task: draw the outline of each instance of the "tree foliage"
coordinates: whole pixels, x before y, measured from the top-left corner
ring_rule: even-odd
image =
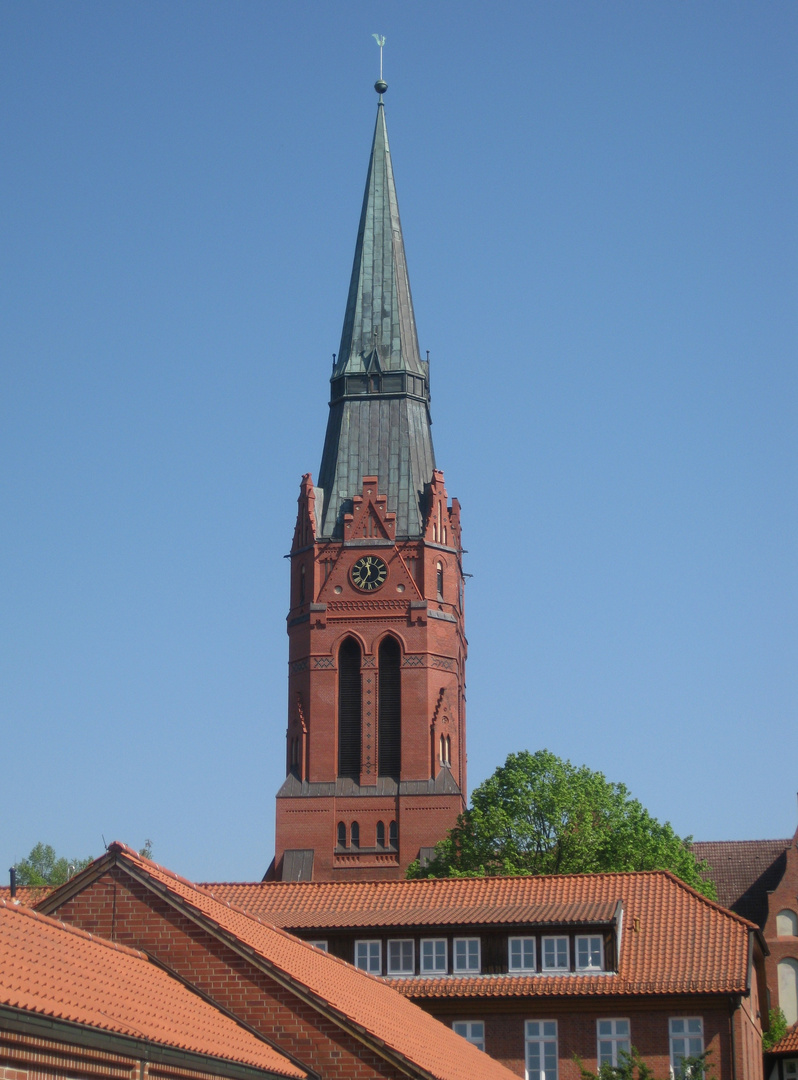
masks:
[[[769,1009],[768,1020],[768,1029],[763,1033],[762,1040],[763,1050],[767,1052],[773,1048],[787,1032],[788,1027],[785,1016],[780,1007]]]
[[[597,1073],[592,1072],[584,1067],[581,1060],[577,1057],[575,1059],[580,1071],[581,1080],[655,1080],[654,1072],[641,1058],[637,1050],[633,1046],[631,1052],[619,1051],[619,1064],[615,1066],[605,1062],[601,1065]],[[682,1059],[677,1070],[671,1073],[670,1080],[710,1080],[711,1075],[708,1069],[708,1051],[700,1055]]]
[[[32,886],[57,886],[62,884],[87,866],[92,860],[91,855],[84,859],[68,859],[64,857],[57,857],[53,847],[40,842],[36,844],[27,857],[16,863],[16,880],[19,885]]]
[[[624,785],[607,781],[603,774],[559,758],[545,749],[532,754],[526,751],[510,755],[504,765],[473,792],[471,808],[461,815],[447,837],[436,846],[434,859],[423,869],[416,861],[409,869],[408,877],[478,876],[504,874],[545,874],[669,870],[705,895],[715,898],[714,884],[703,876],[709,870],[705,863],[698,863],[690,850],[691,837],[683,841],[667,822],[663,824],[653,818]]]

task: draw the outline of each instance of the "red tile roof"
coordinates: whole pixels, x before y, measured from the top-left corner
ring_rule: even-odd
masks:
[[[709,876],[716,884],[719,903],[754,922],[764,927],[768,912],[767,892],[773,890],[781,880],[786,866],[785,853],[791,843],[791,839],[781,840],[698,842],[692,843],[692,851],[697,859],[706,861],[712,870]]]
[[[190,910],[221,937],[230,937],[252,950],[254,960],[281,977],[288,977],[292,985],[318,1003],[318,1007],[364,1033],[368,1042],[388,1050],[400,1060],[411,1065],[416,1073],[442,1080],[507,1080],[514,1075],[444,1025],[397,993],[383,981],[365,973],[220,898],[148,860],[123,844],[115,843],[108,848],[108,855],[93,865],[101,866],[109,856],[121,867],[182,910]],[[92,874],[89,867],[80,877]]]
[[[103,940],[9,901],[0,900],[0,1003],[5,1006],[206,1056],[255,1067],[284,1077],[303,1078],[308,1074],[150,961],[143,953]]]
[[[389,928],[461,927],[503,924],[509,926],[609,921],[619,900],[623,906],[622,935],[618,973],[602,975],[481,976],[396,979],[391,982],[401,993],[414,997],[439,996],[578,995],[745,992],[747,986],[749,935],[753,925],[700,895],[669,873],[662,871],[620,874],[434,879],[389,882],[213,884],[205,886],[212,894],[286,928],[324,931],[336,928]]]
[[[772,1048],[771,1052],[779,1054],[794,1053],[798,1053],[798,1023],[790,1028],[778,1043]]]
[[[28,906],[33,906],[49,894],[52,890],[52,886],[21,886],[17,885],[15,891],[15,898],[18,904],[22,904]],[[12,900],[10,886],[0,886],[0,900]]]

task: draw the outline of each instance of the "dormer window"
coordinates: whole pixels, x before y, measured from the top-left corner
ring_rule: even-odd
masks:
[[[545,936],[542,940],[542,970],[547,971],[569,971],[569,939],[565,936]]]
[[[510,937],[508,944],[508,970],[515,973],[534,972],[536,968],[535,949],[535,937]]]
[[[576,968],[580,971],[604,971],[603,956],[603,941],[601,936],[595,935],[577,935],[576,940]]]
[[[480,938],[455,938],[453,942],[453,970],[457,973],[480,973]]]

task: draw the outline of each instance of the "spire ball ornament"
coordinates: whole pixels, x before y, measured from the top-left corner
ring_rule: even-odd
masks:
[[[388,84],[383,79],[379,79],[374,85],[374,88],[377,93],[381,95],[385,93],[388,88]]]

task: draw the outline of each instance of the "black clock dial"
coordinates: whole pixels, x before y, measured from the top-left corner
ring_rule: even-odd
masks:
[[[372,591],[381,587],[387,578],[387,566],[381,558],[373,555],[365,555],[358,559],[353,566],[351,572],[351,578],[354,585],[362,591]]]

